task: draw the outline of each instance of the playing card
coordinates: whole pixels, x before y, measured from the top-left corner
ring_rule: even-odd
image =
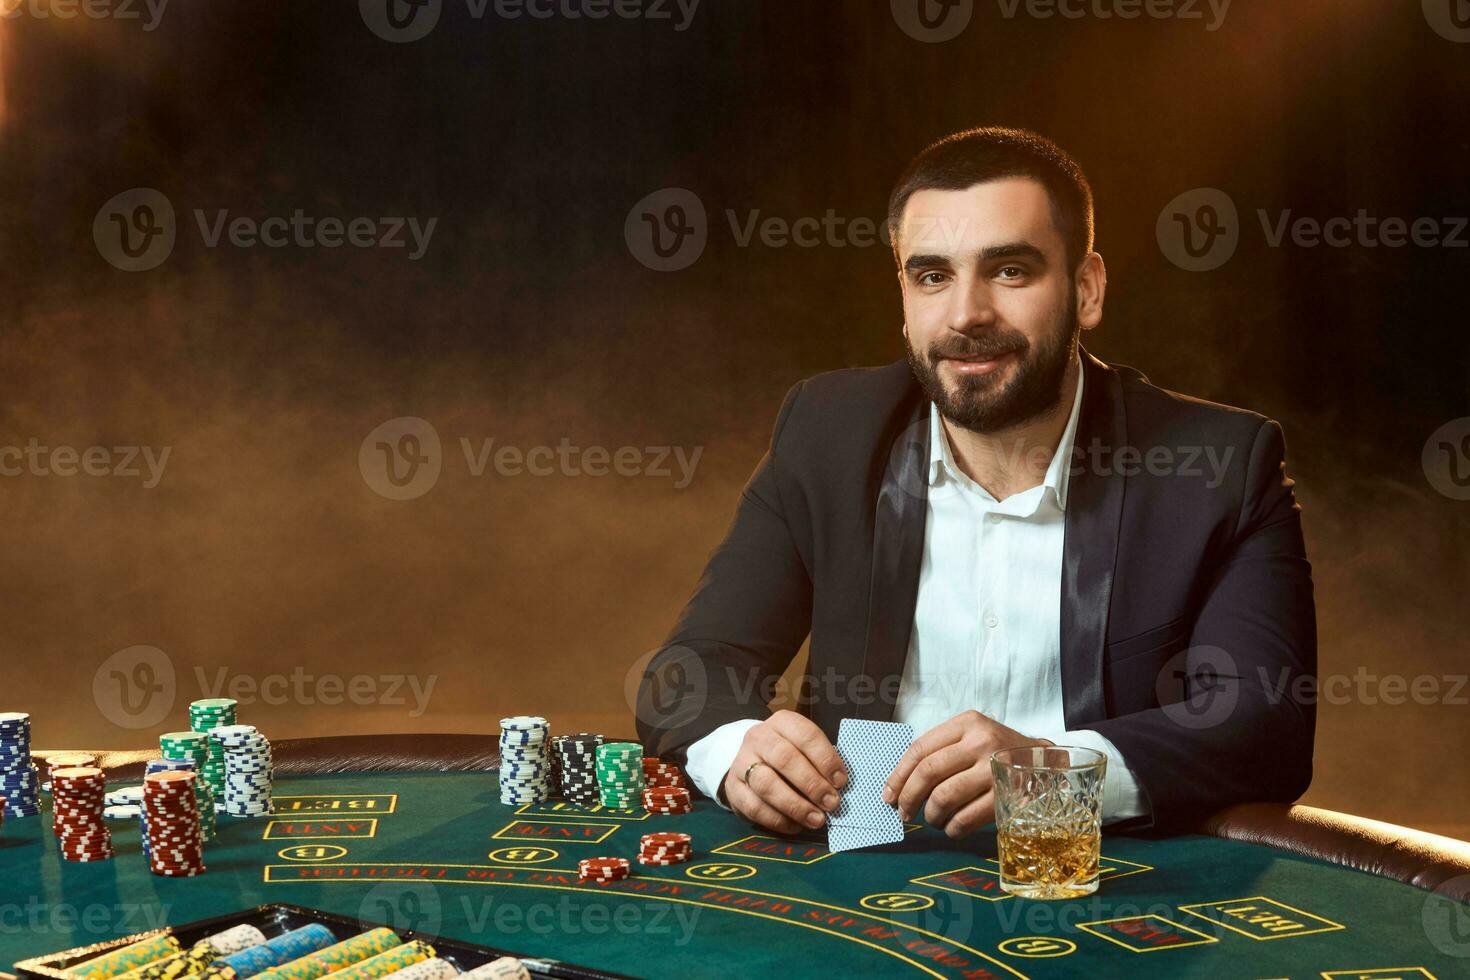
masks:
[[[854,719],[842,719],[836,747],[848,774],[848,784],[841,794],[841,801],[828,820],[828,848],[835,852],[895,842],[903,839],[904,831],[897,809],[882,800],[882,791],[887,778],[915,737],[909,725]]]

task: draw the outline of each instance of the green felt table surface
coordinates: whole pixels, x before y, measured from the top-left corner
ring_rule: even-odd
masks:
[[[284,902],[638,976],[784,976],[1097,977],[1470,977],[1470,941],[1463,907],[1406,885],[1261,846],[1190,835],[1160,840],[1104,833],[1104,878],[1096,896],[1048,903],[1005,896],[998,887],[992,831],[956,843],[930,827],[916,826],[901,844],[830,855],[820,834],[793,840],[763,834],[706,800],[679,817],[590,809],[554,802],[519,808],[501,805],[494,773],[364,773],[280,779],[276,785],[278,813],[268,819],[220,819],[220,839],[207,849],[208,873],[193,879],[164,879],[147,872],[135,823],[111,821],[119,853],[115,861],[80,865],[60,862],[46,816],[5,821],[0,843],[0,964],[167,924],[183,923],[267,902]],[[641,833],[677,829],[693,834],[695,855],[687,865],[643,867],[622,883],[579,883],[576,872],[579,857],[636,855]]]

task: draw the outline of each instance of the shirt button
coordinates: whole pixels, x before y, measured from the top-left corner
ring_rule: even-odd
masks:
[[[1000,514],[992,513],[987,517],[990,524],[999,524],[1002,519]]]
[[[998,626],[998,618],[993,614],[987,614],[984,620],[986,626],[993,629]]]

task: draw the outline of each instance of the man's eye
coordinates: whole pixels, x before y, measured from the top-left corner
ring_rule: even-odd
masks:
[[[1014,279],[1023,277],[1026,274],[1024,268],[1017,266],[1006,266],[998,270],[998,275],[1004,279]]]
[[[920,275],[918,281],[922,285],[931,286],[940,284],[943,280],[945,274],[935,271],[930,271]]]

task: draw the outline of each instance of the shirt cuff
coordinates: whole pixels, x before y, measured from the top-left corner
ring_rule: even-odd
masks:
[[[739,750],[746,732],[762,722],[755,719],[742,719],[720,726],[688,747],[685,767],[686,771],[697,788],[705,795],[726,809],[730,809],[723,801],[719,790]]]
[[[1102,822],[1110,823],[1145,815],[1150,811],[1139,783],[1116,746],[1102,734],[1093,730],[1081,729],[1063,732],[1059,735],[1041,735],[1059,745],[1083,747],[1103,753],[1107,758],[1102,807]]]

